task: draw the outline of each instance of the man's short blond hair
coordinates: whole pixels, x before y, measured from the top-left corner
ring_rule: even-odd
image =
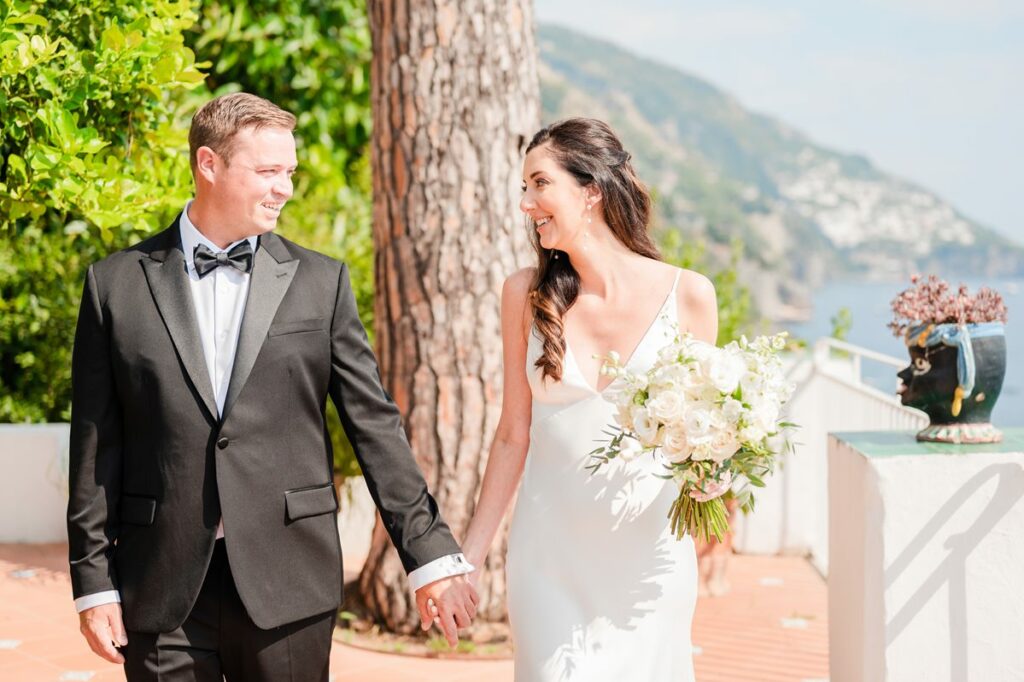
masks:
[[[194,175],[197,161],[196,155],[199,148],[205,146],[213,150],[228,164],[231,156],[234,136],[240,131],[250,127],[256,130],[269,127],[286,129],[292,132],[296,125],[296,117],[268,100],[248,93],[239,92],[223,95],[215,98],[203,105],[194,115],[189,133],[190,161]]]

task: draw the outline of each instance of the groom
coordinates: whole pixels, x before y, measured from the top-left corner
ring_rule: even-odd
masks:
[[[125,666],[128,680],[327,680],[331,633],[343,592],[331,449],[323,413],[328,395],[335,402],[385,526],[409,575],[423,623],[438,622],[451,643],[474,615],[477,596],[463,574],[469,570],[410,452],[396,407],[382,388],[377,366],[358,315],[346,265],[274,235],[280,212],[292,195],[296,156],[293,115],[256,96],[240,93],[215,98],[195,113],[189,138],[196,194],[167,230],[93,265],[88,271],[75,338],[68,527],[73,590],[83,633],[94,653]]]

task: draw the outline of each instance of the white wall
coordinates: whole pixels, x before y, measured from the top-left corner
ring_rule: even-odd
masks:
[[[0,543],[43,543],[66,542],[65,516],[67,501],[67,463],[69,436],[69,424],[22,425],[2,424],[0,428]]]
[[[372,536],[373,526],[377,516],[376,508],[370,495],[363,476],[348,478],[341,487],[339,503],[339,532],[346,568],[361,566],[369,552]]]
[[[875,440],[887,442],[887,455],[868,456],[844,438],[866,441],[872,434],[834,436],[830,456],[831,521],[833,569],[829,577],[830,679],[834,682],[902,682],[907,680],[992,681],[1024,680],[1024,452],[948,449],[944,452],[919,447],[909,432],[904,455],[893,450],[891,433]]]
[[[69,424],[16,425],[0,424],[0,543],[54,543],[67,541],[65,516],[68,496],[68,464]],[[339,532],[348,565],[358,565],[367,556],[376,511],[362,477],[354,477],[344,484],[339,502]]]

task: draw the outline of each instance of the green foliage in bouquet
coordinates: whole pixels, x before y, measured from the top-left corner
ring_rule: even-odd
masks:
[[[709,542],[713,535],[720,541],[730,530],[725,500],[736,499],[744,513],[754,510],[753,488],[762,488],[783,455],[793,453],[789,433],[796,425],[779,417],[795,386],[785,376],[779,354],[785,347],[785,333],[748,340],[745,336],[720,348],[677,332],[675,339],[659,349],[657,359],[647,371],[631,371],[624,366],[618,353],[609,353],[600,371],[620,383],[609,399],[615,406],[614,422],[604,432],[610,440],[590,452],[587,468],[592,476],[618,458],[628,467],[636,457],[658,453],[663,456],[664,478],[673,481],[680,489],[668,512],[671,530],[678,540],[687,535]]]
[[[709,543],[713,537],[720,543],[730,531],[729,516],[726,500],[736,499],[740,509],[745,515],[755,510],[755,499],[752,488],[746,486],[738,492],[730,490],[720,497],[701,502],[686,494],[679,494],[669,509],[670,529],[679,541],[687,533],[693,534],[695,539]],[[695,462],[678,477],[688,480],[692,488],[700,493],[707,493],[710,484],[723,484],[722,472],[730,471],[733,477],[742,476],[753,488],[765,488],[765,480],[772,475],[778,465],[775,457],[794,453],[792,442],[785,441],[779,453],[774,453],[763,443],[756,443],[742,448],[730,458],[717,465],[713,462]],[[795,429],[799,426],[793,422],[783,421],[777,425],[780,430]],[[672,475],[666,475],[665,479],[674,479]]]

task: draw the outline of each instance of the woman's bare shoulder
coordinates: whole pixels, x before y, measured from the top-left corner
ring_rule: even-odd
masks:
[[[679,267],[680,273],[680,280],[678,289],[681,302],[685,302],[688,307],[702,307],[716,304],[716,293],[714,284],[710,278],[699,272]]]
[[[706,275],[692,270],[680,269],[680,280],[677,291],[678,318],[683,321],[685,330],[691,333],[698,339],[714,345],[718,335],[718,306],[714,284]]]
[[[536,276],[537,271],[537,267],[525,267],[513,273],[506,278],[504,285],[504,292],[525,300],[525,299]]]
[[[519,322],[518,326],[523,333],[525,339],[527,331],[532,324],[532,315],[528,303],[530,290],[536,277],[537,267],[527,267],[519,270],[507,277],[504,283],[502,294],[502,303],[503,317],[507,316],[510,320],[515,319]]]

